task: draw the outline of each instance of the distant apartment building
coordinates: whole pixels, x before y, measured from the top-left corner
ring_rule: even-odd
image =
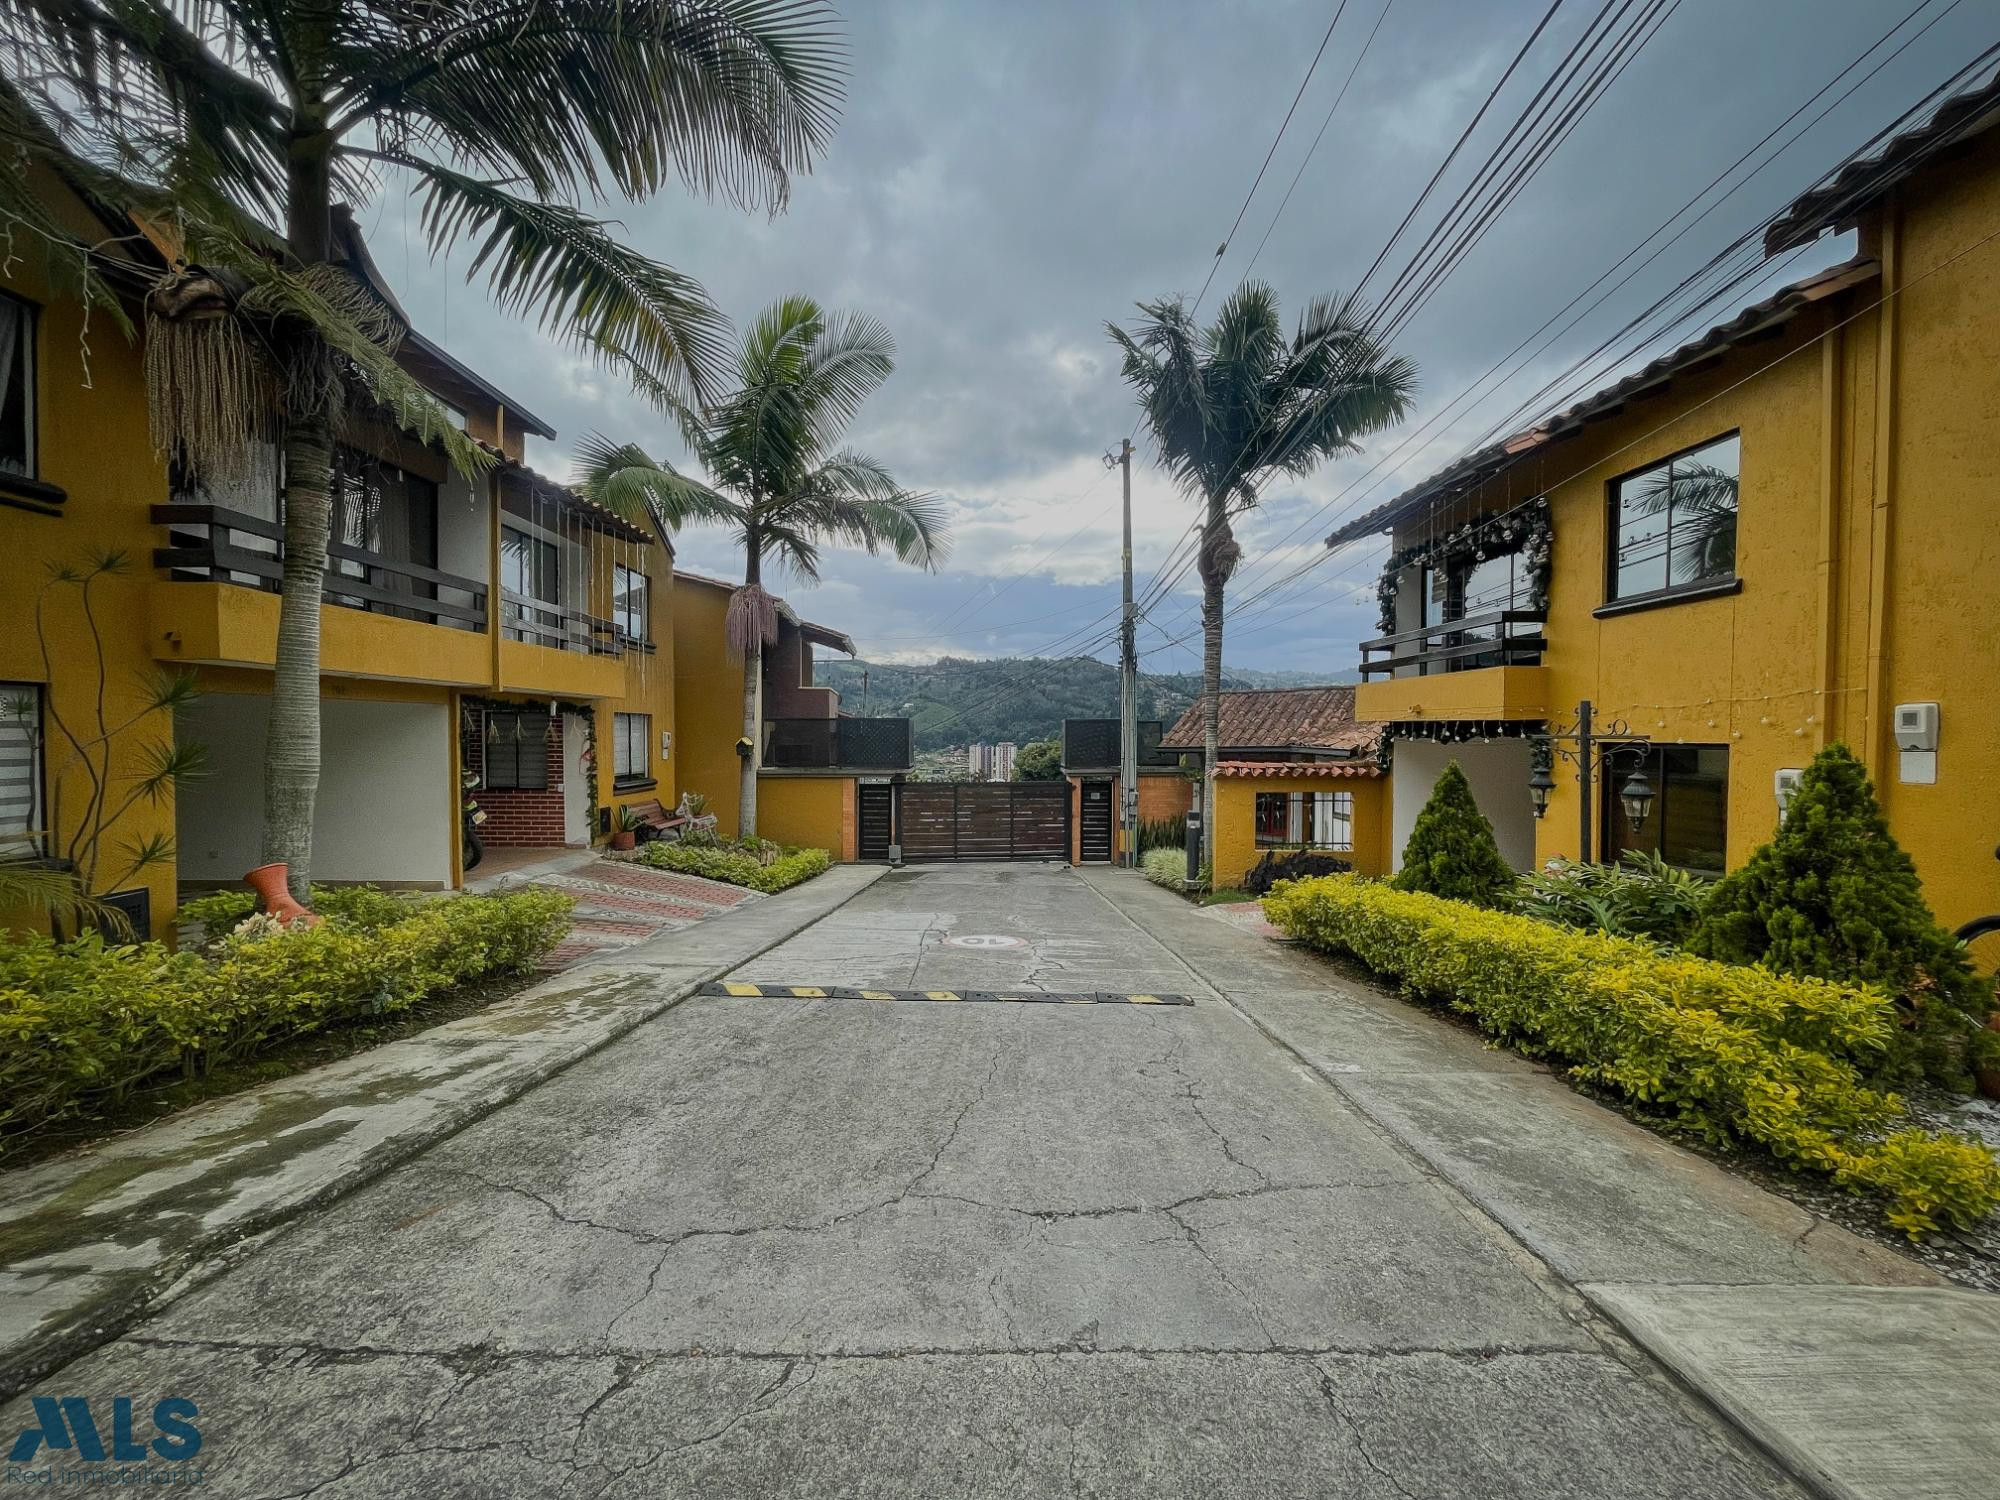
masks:
[[[1014,759],[1017,747],[1015,742],[1008,741],[995,744],[976,742],[966,746],[966,768],[970,780],[982,782],[1006,782],[1012,779]]]

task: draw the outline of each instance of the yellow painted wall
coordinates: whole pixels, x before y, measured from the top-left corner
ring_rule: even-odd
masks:
[[[762,774],[758,783],[758,836],[784,845],[826,849],[838,860],[853,860],[855,780],[851,777]]]
[[[614,562],[638,567],[647,575],[649,586],[649,628],[654,651],[628,650],[623,659],[623,687],[620,697],[598,704],[596,725],[598,805],[613,809],[613,828],[618,807],[657,800],[670,813],[677,802],[676,769],[684,750],[676,725],[674,630],[675,589],[671,557],[662,546],[613,543],[596,549],[605,595],[604,613],[608,614],[610,568]],[[616,713],[641,713],[651,716],[648,773],[656,785],[619,792],[615,787],[616,761],[613,734]],[[662,733],[673,736],[667,756],[660,754]]]
[[[1275,775],[1265,778],[1218,777],[1215,781],[1214,886],[1220,890],[1239,887],[1244,876],[1264,855],[1255,842],[1255,798],[1258,793],[1346,791],[1353,795],[1353,852],[1340,854],[1362,875],[1379,876],[1388,873],[1390,829],[1389,779],[1385,777],[1335,778]]]
[[[149,443],[140,354],[100,308],[91,319],[86,341],[81,307],[54,297],[39,251],[22,236],[0,285],[41,308],[35,341],[40,478],[68,492],[59,515],[43,515],[0,502],[0,681],[43,683],[54,708],[82,735],[96,734],[96,658],[75,589],[58,588],[48,596],[49,657],[45,664],[33,624],[33,606],[52,564],[82,563],[93,551],[121,550],[127,559],[127,572],[100,580],[91,593],[104,643],[107,717],[115,723],[130,717],[144,701],[136,683],[149,664],[147,596],[155,538],[147,507],[166,498],[166,471]],[[132,880],[118,879],[129,862],[119,856],[125,841],[174,832],[171,795],[156,803],[139,802],[119,820],[106,842],[97,884],[149,888],[156,931],[164,926],[175,904],[171,867],[157,867]],[[44,757],[59,846],[74,832],[89,790],[87,779],[51,722]],[[171,717],[161,713],[118,739],[112,765],[114,799],[124,801],[144,744],[172,739]],[[108,230],[78,213],[77,231],[94,241]]]
[[[1544,671],[1552,714],[1567,724],[1579,699],[1660,743],[1721,744],[1731,751],[1727,863],[1737,867],[1776,829],[1775,772],[1804,765],[1825,742],[1840,738],[1868,762],[1894,833],[1915,860],[1936,915],[1948,926],[2000,907],[2000,694],[1991,681],[2000,645],[2000,285],[2000,245],[1978,243],[2000,227],[2000,131],[1904,187],[1899,207],[1863,227],[1863,244],[1883,262],[1884,276],[1803,311],[1776,336],[1741,346],[1704,372],[1683,376],[1491,481],[1431,531],[1548,493],[1556,540]],[[1742,433],[1736,594],[1598,619],[1604,601],[1608,480],[1734,429]],[[1938,701],[1942,733],[1936,786],[1901,784],[1886,730],[1894,703]],[[1557,766],[1557,789],[1536,834],[1539,859],[1577,853],[1577,790],[1568,767]]]
[[[724,633],[728,590],[678,577],[672,594],[674,699],[676,724],[674,777],[677,796],[691,790],[705,794],[721,835],[734,838],[739,828],[740,761],[734,748],[742,730],[742,658],[728,649]]]

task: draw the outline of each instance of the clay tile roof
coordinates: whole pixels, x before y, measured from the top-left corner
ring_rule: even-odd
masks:
[[[1348,751],[1356,755],[1372,755],[1381,740],[1381,725],[1354,721],[1354,686],[1343,685],[1304,688],[1222,692],[1219,713],[1220,745],[1224,753],[1292,750]],[[1201,749],[1203,745],[1202,703],[1198,699],[1161,739],[1162,749]]]
[[[1249,779],[1296,777],[1331,779],[1379,777],[1383,772],[1373,759],[1353,761],[1296,762],[1221,761],[1217,765],[1214,773],[1218,778]]]

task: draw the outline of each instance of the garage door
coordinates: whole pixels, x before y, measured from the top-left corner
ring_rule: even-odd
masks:
[[[904,783],[897,785],[897,827],[904,861],[995,860],[1067,860],[1070,846],[1068,783],[1064,782],[944,784]]]

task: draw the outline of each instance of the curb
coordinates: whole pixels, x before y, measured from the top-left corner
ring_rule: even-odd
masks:
[[[664,988],[656,998],[621,1007],[607,1027],[574,1044],[549,1046],[534,1060],[494,1081],[491,1086],[402,1133],[383,1140],[309,1189],[283,1201],[249,1212],[161,1256],[160,1261],[63,1311],[55,1325],[0,1351],[0,1402],[9,1401],[46,1376],[120,1336],[147,1315],[229,1268],[229,1252],[370,1183],[696,995],[704,986],[762,955],[843,907],[873,885],[886,870],[874,870],[830,906],[815,905],[811,914],[758,944]],[[551,975],[513,999],[526,999],[547,988],[566,993],[597,964],[586,962]],[[652,984],[645,976],[621,973],[608,977],[591,993],[614,994]],[[312,1075],[310,1071],[263,1087],[276,1088]],[[735,909],[770,913],[769,901]],[[442,1027],[391,1043],[420,1042]],[[638,943],[605,956],[630,954]]]

